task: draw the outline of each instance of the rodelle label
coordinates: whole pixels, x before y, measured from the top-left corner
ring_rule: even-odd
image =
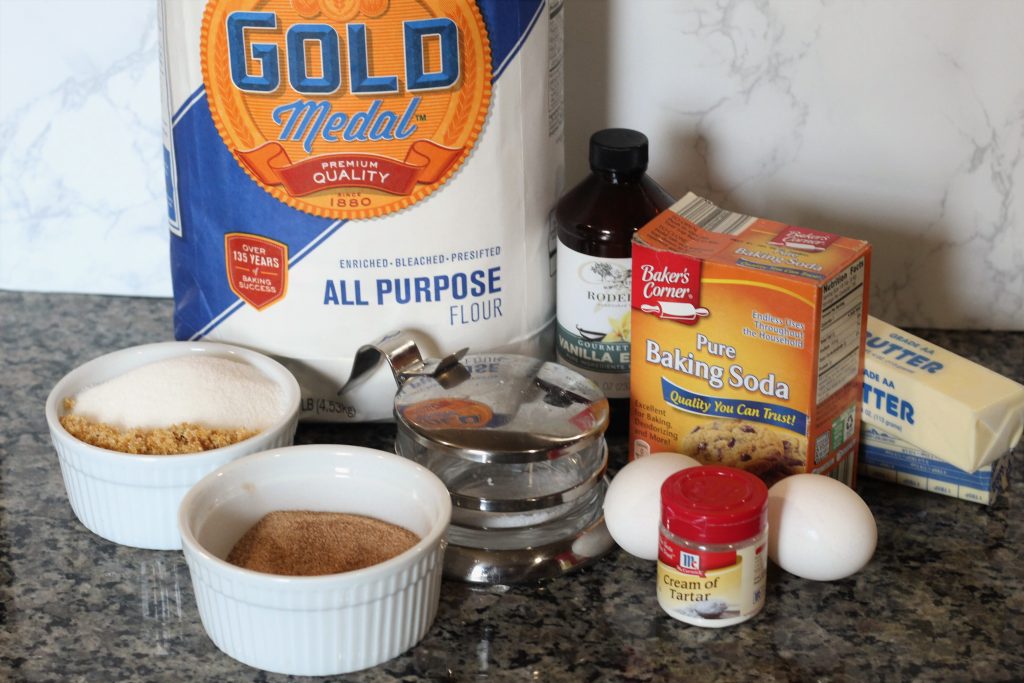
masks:
[[[630,339],[630,300],[631,258],[603,258],[584,255],[569,248],[559,241],[557,247],[558,270],[557,275],[557,353],[562,363],[572,367],[597,383],[609,398],[621,398],[629,395]]]
[[[226,0],[207,4],[200,38],[203,77],[216,129],[245,172],[276,199],[313,215],[335,218],[364,218],[396,212],[427,197],[451,177],[475,145],[488,109],[491,92],[490,45],[477,4],[466,0]]]

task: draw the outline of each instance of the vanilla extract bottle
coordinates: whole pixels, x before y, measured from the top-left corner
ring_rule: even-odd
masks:
[[[591,136],[589,150],[590,174],[561,198],[555,207],[554,218],[557,228],[557,354],[559,361],[595,381],[609,399],[611,411],[608,433],[615,435],[627,434],[629,419],[629,379],[631,251],[633,233],[676,201],[646,173],[648,162],[648,139],[643,133],[628,129],[614,128],[598,131]]]

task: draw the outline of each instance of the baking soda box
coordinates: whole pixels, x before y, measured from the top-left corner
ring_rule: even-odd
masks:
[[[690,193],[635,234],[633,246],[631,364],[631,459],[663,451],[685,453],[705,463],[739,467],[760,476],[769,485],[795,472],[824,473],[852,486],[856,472],[871,249],[867,242],[729,212]]]

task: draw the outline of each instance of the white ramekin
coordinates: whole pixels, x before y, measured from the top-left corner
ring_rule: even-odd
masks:
[[[119,544],[150,549],[180,549],[181,544],[177,523],[177,513],[181,500],[190,487],[208,473],[227,462],[255,452],[291,444],[294,439],[299,410],[300,390],[296,379],[283,365],[264,355],[244,348],[210,342],[161,342],[128,348],[99,357],[73,370],[57,383],[47,399],[45,410],[51,438],[56,450],[69,501],[75,514],[82,524],[99,536]],[[65,413],[63,400],[73,397],[86,388],[112,379],[142,365],[186,354],[206,354],[235,359],[252,365],[284,390],[287,409],[271,427],[244,441],[225,447],[194,454],[153,456],[126,454],[91,446],[71,436],[60,424],[59,417]]]
[[[334,445],[309,445],[278,449],[241,458],[204,477],[184,498],[179,515],[180,532],[202,623],[211,639],[222,651],[241,662],[267,671],[295,675],[336,675],[375,666],[404,652],[422,638],[436,617],[451,506],[450,495],[441,480],[419,465],[393,454],[362,447]],[[414,547],[385,562],[350,572],[318,576],[288,577],[242,569],[223,560],[240,537],[266,513],[281,510],[333,511],[365,515],[405,527],[422,537]]]

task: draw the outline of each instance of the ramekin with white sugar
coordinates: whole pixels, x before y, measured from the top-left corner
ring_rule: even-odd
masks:
[[[300,390],[294,376],[278,362],[262,354],[236,346],[207,342],[160,342],[115,351],[88,362],[71,371],[57,383],[46,401],[46,418],[72,509],[84,526],[101,537],[119,544],[150,549],[180,549],[181,543],[176,521],[178,507],[187,490],[204,476],[227,462],[258,451],[289,445],[293,442],[298,419]],[[119,452],[91,445],[75,437],[61,425],[61,416],[68,412],[67,401],[84,391],[149,364],[191,354],[227,358],[253,367],[279,389],[282,395],[280,415],[255,435],[233,444],[200,452],[176,455],[142,455]]]

